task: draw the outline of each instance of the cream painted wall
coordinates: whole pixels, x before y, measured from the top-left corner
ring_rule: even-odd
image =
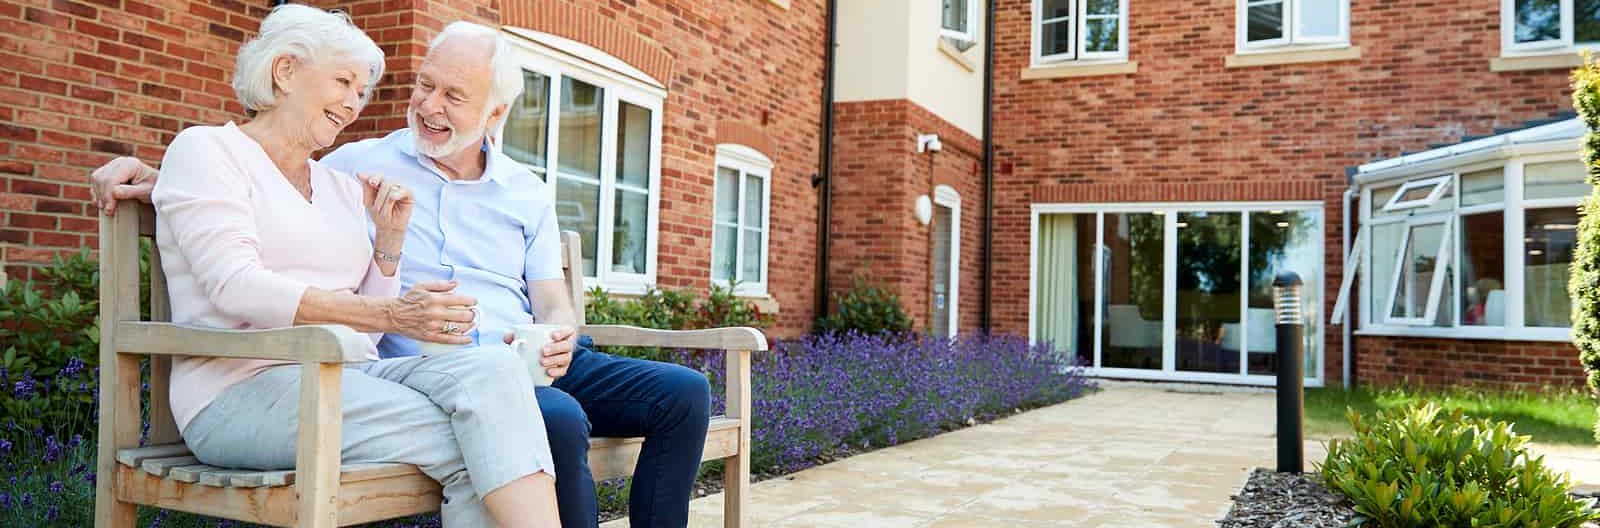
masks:
[[[929,0],[845,0],[838,2],[837,35],[838,47],[835,51],[835,68],[834,99],[839,102],[904,99],[908,98],[908,66],[906,45],[910,19],[907,11],[911,2]]]
[[[940,0],[848,0],[839,2],[838,34],[839,44],[836,54],[835,101],[848,101],[909,99],[981,140],[984,11],[980,5],[976,20],[979,43],[962,54],[976,69],[970,72],[939,49],[941,5]],[[985,0],[968,0],[982,4]]]
[[[984,32],[984,0],[968,0],[979,4],[975,20],[978,43],[961,54],[976,70],[968,71],[938,48],[942,5],[939,0],[908,0],[910,25],[907,35],[909,99],[981,140],[982,123],[983,51],[986,36]]]

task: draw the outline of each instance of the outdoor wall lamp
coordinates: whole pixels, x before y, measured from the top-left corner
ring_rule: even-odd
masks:
[[[924,194],[918,196],[914,204],[914,211],[915,217],[921,225],[925,225],[929,224],[932,218],[932,201],[928,195]]]

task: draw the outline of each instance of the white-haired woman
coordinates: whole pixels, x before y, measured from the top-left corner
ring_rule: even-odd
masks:
[[[413,203],[408,190],[377,175],[352,177],[311,162],[311,153],[332,146],[338,133],[355,120],[383,71],[383,52],[344,15],[300,5],[283,5],[263,19],[258,36],[240,48],[233,85],[251,119],[247,123],[187,128],[169,145],[152,198],[157,210],[157,236],[176,322],[218,328],[272,328],[306,324],[344,324],[377,337],[387,331],[426,341],[468,345],[474,299],[452,293],[452,282],[421,283],[400,297],[397,265]],[[348,365],[343,376],[342,462],[400,462],[414,464],[443,485],[445,526],[558,526],[551,456],[530,380],[517,357],[505,347],[466,349],[445,355],[381,360],[369,346],[370,362]],[[259,470],[294,467],[300,371],[294,363],[190,357],[174,362],[171,405],[184,440],[201,462]]]

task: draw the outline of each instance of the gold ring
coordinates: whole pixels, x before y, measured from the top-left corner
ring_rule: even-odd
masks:
[[[442,333],[449,334],[456,334],[459,327],[453,322],[446,322],[443,328]]]

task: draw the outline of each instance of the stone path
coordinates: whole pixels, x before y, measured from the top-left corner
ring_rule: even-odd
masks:
[[[1273,393],[1261,390],[1116,383],[1081,399],[931,438],[871,452],[754,485],[749,507],[751,524],[761,527],[940,528],[973,527],[1213,527],[1231,505],[1230,495],[1238,490],[1252,467],[1275,465]],[[692,527],[721,527],[722,495],[696,499],[691,505]],[[1317,443],[1307,442],[1306,461],[1320,460],[1324,454]],[[604,524],[606,528],[627,527],[625,519]]]

